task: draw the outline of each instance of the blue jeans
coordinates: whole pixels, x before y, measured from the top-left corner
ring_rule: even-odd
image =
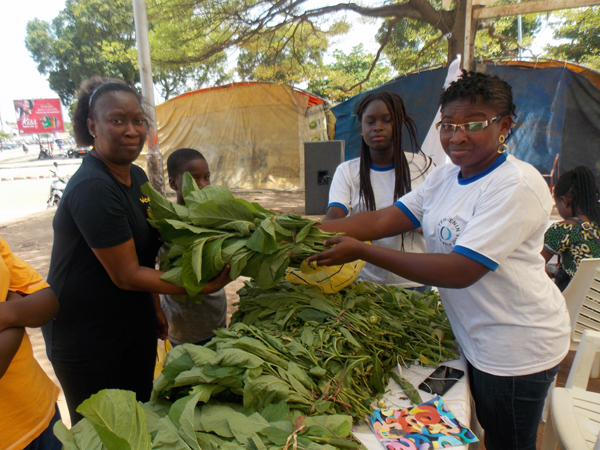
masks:
[[[468,364],[471,392],[475,402],[477,418],[485,432],[484,439],[486,450],[536,450],[537,431],[540,422],[547,393],[559,369],[559,365],[548,370],[525,376],[507,377],[495,376],[481,371]]]
[[[34,440],[26,447],[25,446],[24,450],[62,450],[62,444],[54,434],[53,429],[55,423],[62,419],[57,405],[55,405],[55,414],[51,420],[47,428]]]

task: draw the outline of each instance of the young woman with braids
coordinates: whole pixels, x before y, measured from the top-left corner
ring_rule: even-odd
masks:
[[[560,269],[555,278],[556,283],[560,290],[564,290],[576,272],[580,262],[585,258],[600,258],[600,210],[598,190],[594,175],[587,167],[579,166],[561,175],[554,189],[554,199],[558,212],[564,220],[553,224],[545,233],[544,246],[542,254],[547,263],[555,255],[559,255],[561,259]]]
[[[364,211],[372,211],[389,207],[401,197],[421,184],[432,165],[431,159],[420,151],[415,124],[407,115],[403,101],[397,94],[386,92],[378,92],[365,95],[357,106],[357,114],[362,131],[361,157],[341,164],[335,171],[329,195],[329,204],[325,220],[335,220]],[[391,249],[422,253],[426,251],[425,240],[420,233],[408,232],[403,234],[374,241],[373,245]],[[361,276],[367,280],[386,285],[401,285],[408,288],[418,288],[422,285],[371,264],[367,264],[361,272]],[[403,132],[407,133],[411,148],[409,152],[403,151]]]
[[[160,278],[163,273],[154,269],[155,259],[161,243],[157,232],[147,222],[148,199],[139,188],[148,180],[142,169],[133,165],[144,145],[147,129],[147,118],[138,92],[120,80],[95,77],[82,83],[74,116],[74,130],[77,143],[82,146],[93,145],[93,149],[69,181],[53,221],[54,237],[48,280],[59,300],[60,308],[54,320],[43,328],[48,355],[64,392],[73,425],[82,418],[76,411],[81,402],[100,390],[109,388],[130,390],[136,393],[138,401],[146,401],[150,398],[155,363],[158,325],[162,325],[161,333],[166,335],[166,322],[157,297],[150,294],[186,294],[185,290]],[[226,270],[208,284],[203,293],[215,292],[230,281]]]
[[[320,228],[347,234],[327,241],[332,248],[311,258],[321,265],[335,265],[361,259],[412,280],[437,287],[457,340],[468,363],[469,380],[478,418],[485,432],[485,447],[489,450],[535,450],[537,433],[547,392],[569,347],[569,317],[562,294],[545,273],[544,260],[540,253],[552,206],[552,199],[545,182],[536,169],[506,153],[506,138],[512,126],[515,109],[511,86],[498,78],[479,73],[465,72],[442,95],[440,100],[442,119],[438,126],[442,147],[453,163],[435,168],[422,184],[388,208],[360,213],[347,218],[323,223]],[[419,228],[423,228],[428,254],[404,252],[368,245],[361,241],[379,239]]]

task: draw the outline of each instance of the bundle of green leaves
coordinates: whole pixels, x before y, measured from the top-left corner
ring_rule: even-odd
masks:
[[[255,203],[235,198],[225,186],[210,185],[200,190],[191,176],[186,172],[183,179],[183,192],[185,206],[170,202],[147,183],[141,189],[150,199],[150,223],[160,232],[162,240],[171,248],[161,255],[161,270],[165,271],[162,279],[185,288],[193,302],[208,280],[217,276],[226,264],[230,264],[230,277],[234,280],[241,275],[254,279],[257,285],[266,290],[276,285],[284,278],[288,266],[299,268],[303,260],[326,249],[323,242],[337,234],[323,232],[313,226],[319,223],[294,214],[276,214]]]
[[[350,416],[338,415],[318,415],[307,417],[288,407],[284,402],[268,404],[258,412],[235,404],[210,403],[200,404],[201,392],[193,393],[172,403],[137,403],[133,392],[118,390],[102,390],[81,404],[77,410],[85,417],[69,430],[60,420],[54,427],[54,432],[66,450],[148,450],[152,449],[171,450],[278,450],[284,448],[293,448],[310,450],[365,449],[353,437],[351,431],[352,420]]]
[[[368,404],[371,398],[383,393],[393,369],[398,362],[411,363],[418,361],[423,364],[437,366],[440,361],[457,357],[455,339],[438,294],[433,291],[424,293],[406,290],[400,287],[379,285],[369,282],[356,282],[335,294],[323,294],[318,288],[284,282],[266,291],[248,282],[239,292],[240,300],[238,307],[231,320],[232,324],[243,323],[288,339],[296,340],[313,356],[320,366],[338,377],[348,367],[352,367],[351,387]],[[405,390],[415,403],[420,403],[417,391],[409,388]]]
[[[362,282],[354,283],[337,294],[322,294],[318,288],[284,282],[266,291],[248,281],[239,293],[241,300],[230,329],[215,330],[216,337],[205,347],[188,344],[177,346],[167,354],[161,375],[155,380],[151,401],[145,404],[136,403],[134,394],[126,391],[103,391],[83,403],[77,410],[86,418],[68,431],[61,422],[55,426],[55,432],[67,450],[139,449],[208,450],[273,450],[287,447],[310,450],[359,449],[360,445],[351,434],[350,425],[370,414],[373,398],[383,394],[398,358],[435,365],[442,359],[456,357],[452,333],[437,294],[431,292],[424,294]],[[411,396],[415,388],[396,377],[416,404],[421,398]]]
[[[358,358],[338,373],[323,368],[318,360],[297,339],[274,336],[255,327],[237,323],[229,329],[215,330],[216,336],[205,348],[186,344],[176,347],[167,354],[162,373],[155,381],[152,400],[158,403],[165,401],[172,402],[194,393],[201,393],[200,402],[217,401],[243,404],[247,408],[260,411],[269,404],[283,402],[291,409],[303,415],[349,413],[358,420],[370,413],[370,393],[354,392],[352,382],[353,372],[358,363],[366,361],[367,356]]]

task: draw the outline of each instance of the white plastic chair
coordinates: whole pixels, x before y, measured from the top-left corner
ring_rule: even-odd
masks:
[[[565,388],[556,388],[552,391],[549,418],[546,424],[541,450],[554,450],[557,444],[564,450],[576,450],[593,449],[600,431],[600,393],[586,391],[594,359],[600,352],[600,332],[585,330],[584,332],[566,383]]]
[[[600,332],[600,258],[582,259],[575,275],[563,293],[571,320],[571,325],[572,329],[570,350],[577,350],[583,331],[588,329]],[[595,358],[591,376],[592,378],[596,378],[600,376],[600,355]]]
[[[563,293],[570,318],[571,324],[571,339],[570,350],[577,350],[582,334],[585,329],[600,331],[600,258],[591,258],[582,260],[575,275]],[[550,399],[552,391],[556,382],[556,377],[554,383],[549,390],[542,416],[542,420],[546,422],[550,403]],[[592,370],[591,377],[597,379],[600,375],[600,354],[595,358]]]

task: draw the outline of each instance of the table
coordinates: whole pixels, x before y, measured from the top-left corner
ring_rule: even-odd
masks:
[[[471,429],[480,440],[482,439],[482,431],[475,416],[475,411],[468,383],[467,360],[461,355],[459,359],[443,362],[447,366],[462,370],[465,374],[442,398],[460,422]],[[390,378],[384,397],[388,408],[401,409],[412,406],[406,397],[401,387]],[[403,377],[416,387],[436,369],[430,366],[413,366],[409,368],[401,367],[395,370],[400,371]],[[369,427],[367,423],[363,421],[354,431],[354,435],[370,450],[382,450],[383,447]],[[478,448],[479,442],[464,446],[451,447],[457,450],[474,450]],[[418,390],[424,402],[430,400],[436,396]]]

